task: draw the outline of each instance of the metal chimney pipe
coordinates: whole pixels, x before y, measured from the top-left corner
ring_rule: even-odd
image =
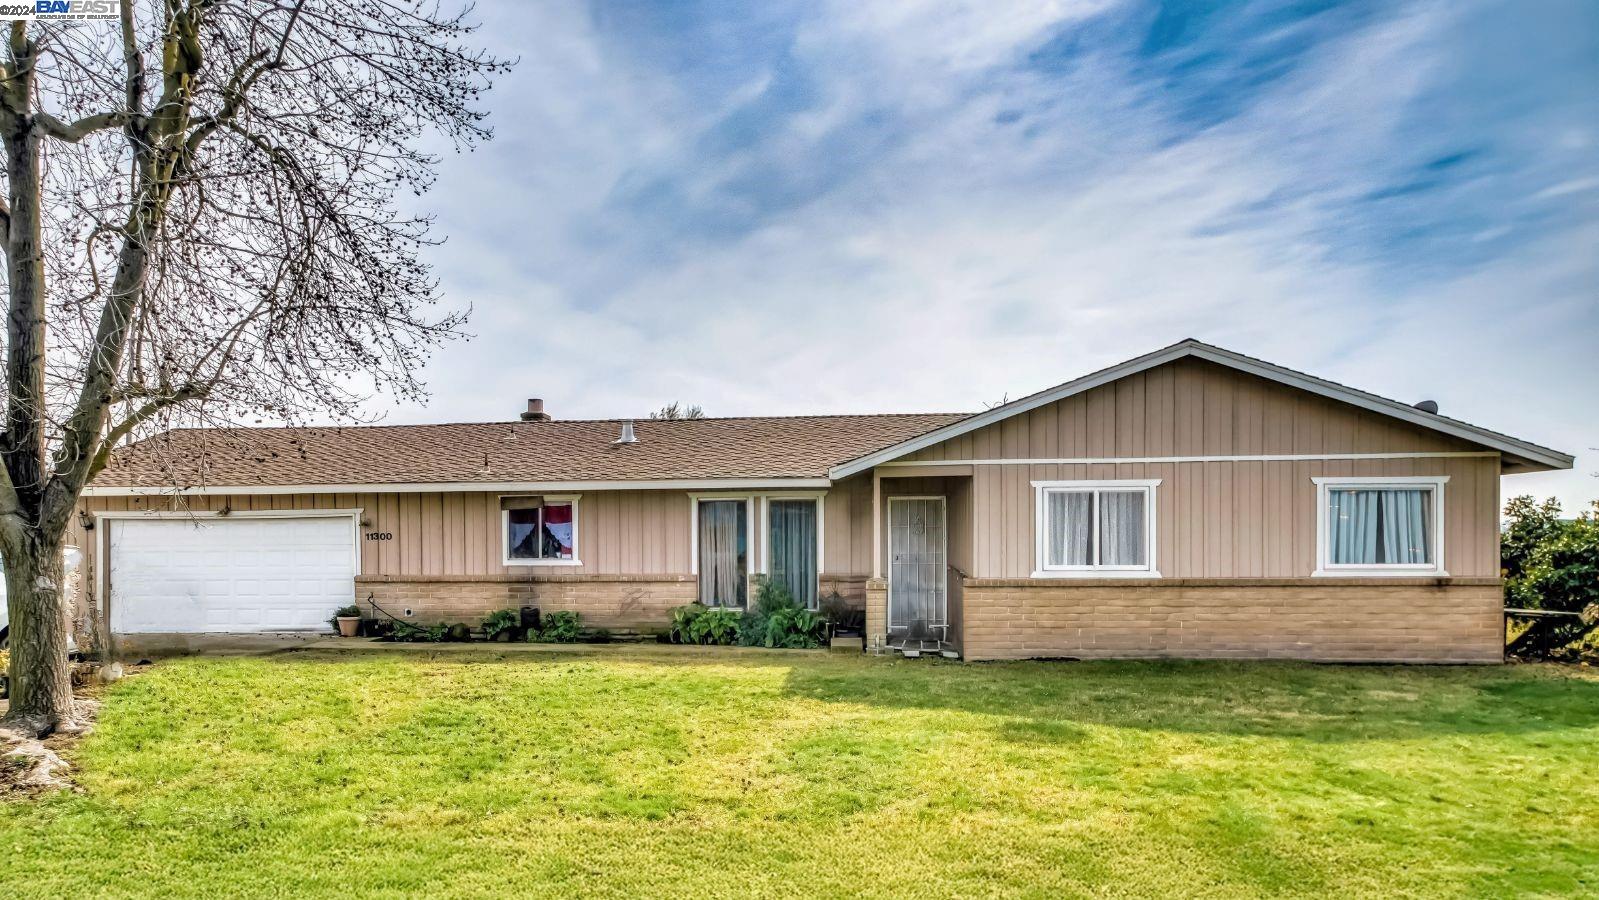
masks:
[[[529,398],[527,401],[527,410],[520,415],[521,420],[526,422],[539,421],[547,421],[551,420],[551,416],[544,411],[544,407],[543,400],[538,398]]]

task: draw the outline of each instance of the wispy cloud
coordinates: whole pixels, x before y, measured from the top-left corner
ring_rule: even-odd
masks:
[[[536,393],[560,416],[640,414],[672,398],[703,404],[712,414],[978,408],[1191,335],[1403,398],[1436,397],[1452,414],[1573,451],[1598,446],[1599,191],[1596,17],[1588,3],[1239,3],[1197,16],[1136,2],[971,3],[926,0],[901,4],[818,3],[544,4],[484,9],[490,38],[524,63],[491,97],[500,139],[475,155],[450,161],[440,190],[426,199],[451,241],[435,256],[451,299],[474,304],[477,341],[444,352],[431,368],[433,407],[395,410],[398,420],[503,418]],[[1599,481],[1579,474],[1518,481],[1577,500],[1599,494]]]

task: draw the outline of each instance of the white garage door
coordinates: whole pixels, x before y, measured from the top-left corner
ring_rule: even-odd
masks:
[[[354,602],[354,530],[350,516],[113,520],[110,524],[110,599],[112,631],[123,634],[166,632],[249,632],[321,629],[337,608]]]

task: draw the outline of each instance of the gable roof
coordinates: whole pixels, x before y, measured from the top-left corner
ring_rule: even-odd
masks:
[[[1482,445],[1505,454],[1507,471],[1525,471],[1572,468],[1573,456],[1445,416],[1422,411],[1413,406],[1250,357],[1190,338],[1153,352],[974,415],[968,416],[833,467],[828,474],[833,479],[844,478],[950,439],[1148,369],[1189,357],[1201,359]]]
[[[103,495],[181,489],[191,493],[267,492],[286,493],[289,486],[320,492],[439,489],[452,486],[510,489],[530,485],[637,482],[643,487],[677,487],[683,482],[717,481],[744,488],[738,481],[814,482],[808,486],[826,486],[829,467],[962,418],[967,414],[909,414],[642,420],[635,421],[636,444],[616,445],[622,420],[574,420],[424,425],[290,428],[176,429],[120,449],[86,493]]]

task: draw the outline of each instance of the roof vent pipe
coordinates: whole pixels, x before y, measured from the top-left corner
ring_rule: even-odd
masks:
[[[620,435],[612,444],[628,444],[637,443],[638,439],[635,434],[634,422],[631,420],[622,421]]]
[[[551,420],[551,416],[544,411],[543,400],[538,398],[529,398],[527,401],[527,410],[520,415],[521,420],[525,422],[540,421],[547,421]]]
[[[1434,400],[1424,400],[1414,404],[1414,408],[1426,413],[1435,414],[1439,413],[1439,405]]]

